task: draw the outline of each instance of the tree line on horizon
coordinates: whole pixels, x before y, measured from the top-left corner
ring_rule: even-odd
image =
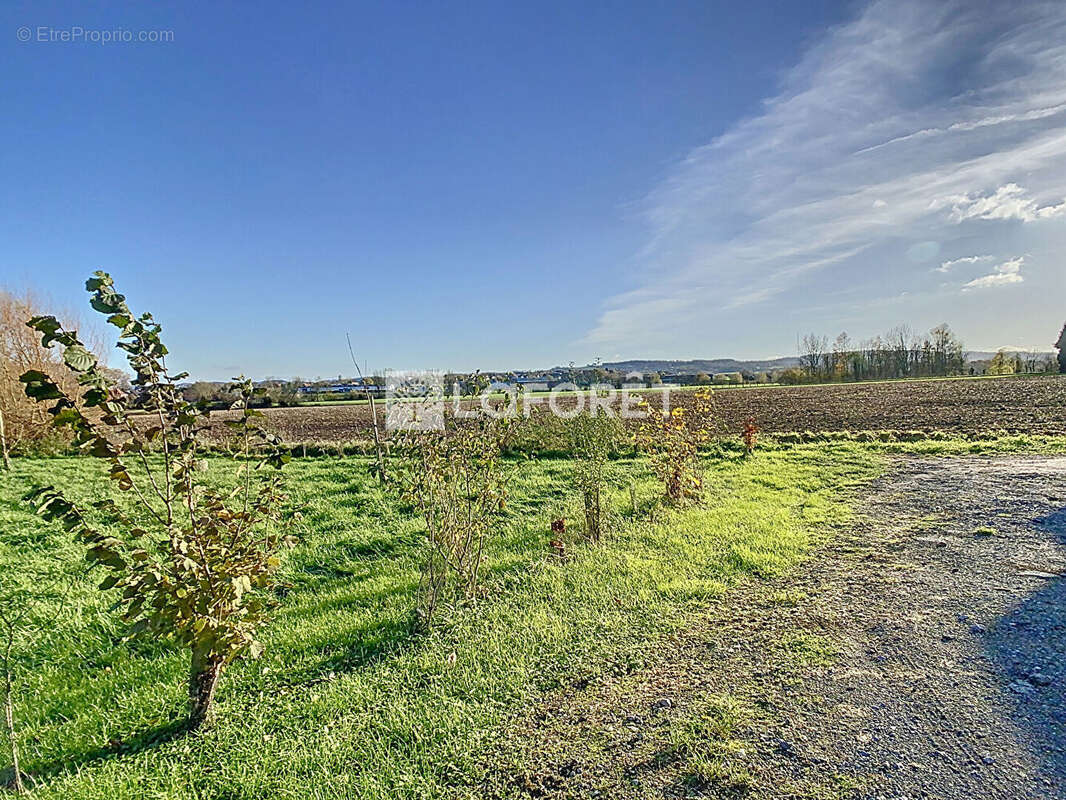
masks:
[[[1036,354],[1010,353],[1002,349],[985,365],[967,361],[964,344],[947,324],[939,324],[922,337],[905,325],[895,327],[882,336],[877,336],[856,345],[845,331],[831,340],[825,335],[809,333],[801,337],[798,348],[801,367],[796,370],[787,370],[781,376],[781,382],[790,383],[836,381],[855,381],[973,375],[981,373],[998,375],[1026,373],[1066,371],[1066,326],[1056,345],[1060,350],[1058,361]]]

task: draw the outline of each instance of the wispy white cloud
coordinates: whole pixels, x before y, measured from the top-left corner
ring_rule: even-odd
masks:
[[[988,255],[972,256],[953,259],[942,262],[936,269],[937,272],[946,273],[956,266],[966,264],[972,264],[992,260],[994,256]]]
[[[780,293],[783,289],[776,287],[765,287],[748,293],[736,296],[723,307],[729,310],[759,303],[770,298]]]
[[[1066,2],[976,3],[966,0],[874,0],[849,22],[829,30],[782,79],[780,93],[764,102],[760,114],[739,122],[681,159],[647,198],[643,214],[651,230],[648,243],[635,258],[636,287],[610,299],[585,341],[625,349],[671,349],[678,339],[719,337],[757,309],[787,309],[820,303],[830,287],[850,285],[859,297],[895,296],[905,289],[912,299],[940,292],[930,268],[946,273],[957,260],[934,264],[940,251],[1001,251],[1004,221],[1042,222],[1061,227],[1066,209],[1066,99]],[[1020,272],[995,272],[989,285],[1021,282]],[[1024,225],[1028,229],[1048,234],[1046,225]]]
[[[1066,104],[1060,104],[1048,108],[1034,109],[1020,113],[1006,113],[974,120],[957,122],[942,128],[928,128],[891,139],[889,141],[870,146],[858,151],[857,154],[867,153],[875,150],[915,139],[974,130],[984,127],[989,127],[1012,122],[1019,122],[1037,120],[1058,115],[1066,112]]]
[[[968,291],[974,289],[984,289],[1013,284],[1021,283],[1025,280],[1021,274],[1021,268],[1024,262],[1024,255],[1006,261],[996,266],[993,273],[970,281],[963,286],[963,291]]]

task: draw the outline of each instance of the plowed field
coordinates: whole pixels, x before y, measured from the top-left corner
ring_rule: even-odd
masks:
[[[785,387],[716,389],[714,396],[719,432],[737,434],[746,418],[753,417],[762,430],[769,432],[887,430],[919,430],[969,434],[995,430],[1015,433],[1066,434],[1066,375],[1016,378],[934,380]],[[351,441],[370,437],[371,411],[365,404],[265,409],[267,422],[285,441]],[[683,406],[692,399],[689,391],[674,391],[670,396],[672,405]],[[575,402],[573,397],[561,396],[559,405],[566,408]],[[640,395],[657,404],[658,392]],[[212,421],[221,420],[229,411],[213,414]]]

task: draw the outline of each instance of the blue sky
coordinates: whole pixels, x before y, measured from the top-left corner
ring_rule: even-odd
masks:
[[[324,376],[350,372],[344,332],[372,367],[465,369],[543,366],[598,358],[760,356],[793,353],[797,335],[810,329],[862,339],[904,321],[919,329],[947,320],[972,347],[1047,347],[1062,327],[1066,209],[1066,5],[1059,3],[940,2],[800,3],[420,4],[166,3],[6,3],[0,13],[4,109],[0,131],[0,286],[35,289],[59,306],[84,307],[80,284],[92,269],[108,269],[132,303],[161,319],[179,366],[207,379],[235,374]],[[86,31],[172,31],[172,42],[39,42],[77,26]]]

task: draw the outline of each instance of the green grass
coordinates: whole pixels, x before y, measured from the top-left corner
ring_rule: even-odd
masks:
[[[828,666],[833,663],[836,652],[835,648],[831,640],[825,637],[804,633],[795,632],[782,638],[779,645],[788,658],[793,659],[798,665],[807,665]]]
[[[487,559],[487,596],[476,607],[447,609],[437,630],[427,637],[410,637],[407,625],[418,578],[420,524],[367,478],[365,459],[296,459],[287,468],[293,501],[304,513],[300,544],[285,560],[286,588],[263,639],[268,651],[260,661],[236,663],[223,677],[216,727],[198,736],[169,737],[183,713],[186,655],[171,645],[121,641],[122,632],[74,542],[30,515],[17,499],[35,483],[57,483],[77,499],[99,498],[102,470],[87,458],[19,459],[0,485],[0,570],[27,570],[56,558],[78,573],[68,599],[39,643],[20,655],[19,723],[23,765],[38,783],[39,797],[354,798],[476,796],[483,755],[509,714],[564,680],[639,667],[648,642],[684,625],[737,581],[772,576],[795,565],[817,539],[849,518],[849,492],[878,474],[883,460],[866,444],[807,445],[708,462],[708,494],[705,506],[683,510],[654,509],[657,487],[642,461],[614,461],[614,529],[602,546],[573,545],[563,563],[548,555],[549,521],[556,513],[581,518],[568,486],[569,461],[523,462],[502,530]],[[655,513],[634,517],[629,511],[629,478],[635,477],[640,503]]]
[[[788,448],[795,445],[823,444],[836,447],[856,443],[871,451],[888,454],[923,456],[947,456],[1024,454],[1059,455],[1066,453],[1066,435],[1013,434],[999,431],[960,435],[943,432],[908,431],[831,431],[827,432],[804,432],[767,434],[759,440],[760,451]],[[742,448],[739,438],[721,440],[722,448],[736,452]]]
[[[670,745],[675,756],[685,761],[681,770],[682,783],[695,790],[713,790],[715,796],[745,796],[756,782],[744,763],[744,741],[733,737],[737,730],[750,723],[755,715],[754,710],[746,702],[731,695],[711,695],[701,698],[685,717],[677,722],[669,732]]]

